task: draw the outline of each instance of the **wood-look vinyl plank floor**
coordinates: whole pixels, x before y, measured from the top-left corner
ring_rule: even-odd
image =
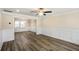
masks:
[[[29,32],[16,32],[15,35],[15,40],[11,41],[5,42],[3,44],[1,51],[79,51],[79,45],[78,45],[68,42],[55,38],[47,36],[40,34],[42,35],[37,35],[33,32],[27,31]]]

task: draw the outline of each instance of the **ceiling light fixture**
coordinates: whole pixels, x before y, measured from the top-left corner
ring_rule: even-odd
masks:
[[[41,12],[37,14],[40,16],[42,16],[44,14]]]
[[[52,13],[52,11],[47,9],[48,8],[36,8],[38,9],[33,9],[35,10],[31,11],[37,15],[42,16],[44,15],[45,17],[47,13]]]

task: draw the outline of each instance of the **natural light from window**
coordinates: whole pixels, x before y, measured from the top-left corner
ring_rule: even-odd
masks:
[[[15,28],[25,28],[25,25],[26,21],[15,21]]]

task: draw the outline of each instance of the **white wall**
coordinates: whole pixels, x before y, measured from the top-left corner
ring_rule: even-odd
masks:
[[[14,40],[14,20],[13,16],[6,14],[2,14],[2,35],[3,39],[2,37],[2,42],[4,42]],[[11,24],[8,23],[11,22]]]
[[[31,30],[29,31],[37,32],[37,20],[39,19],[33,19],[31,20],[31,24],[30,28]]]
[[[42,33],[43,29],[43,22],[44,18],[42,17],[38,17],[37,22],[37,27],[36,25],[37,29],[37,34],[42,34],[43,32]]]
[[[67,41],[74,43],[79,44],[79,12],[76,12],[72,13],[66,14],[55,16],[51,16],[47,17],[44,19],[43,20],[43,25],[41,34],[47,35],[53,37],[61,39]]]

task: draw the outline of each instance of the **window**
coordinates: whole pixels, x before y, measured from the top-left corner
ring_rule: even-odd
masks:
[[[21,21],[20,24],[20,28],[25,28],[25,21]]]
[[[25,28],[25,23],[27,22],[23,21],[15,21],[15,28]]]
[[[15,21],[15,28],[19,28],[19,21]]]

